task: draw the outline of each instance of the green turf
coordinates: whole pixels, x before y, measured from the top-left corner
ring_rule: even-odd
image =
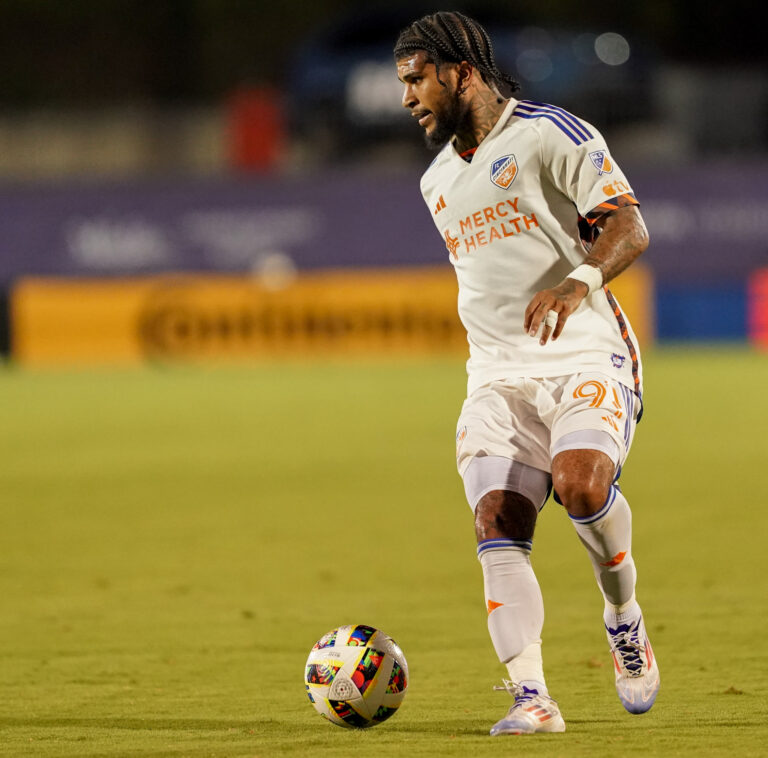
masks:
[[[0,441],[0,754],[16,756],[476,756],[520,754],[535,756],[762,756],[768,752],[768,639],[765,485],[768,357],[741,350],[679,350],[657,351],[646,358],[646,409],[622,483],[635,513],[635,554],[640,573],[639,591],[664,680],[656,707],[647,716],[628,716],[617,701],[601,625],[601,603],[587,560],[563,512],[551,502],[541,516],[533,555],[547,607],[544,651],[550,689],[560,703],[569,729],[564,735],[491,740],[486,730],[507,709],[507,695],[491,691],[502,675],[487,636],[481,582],[468,509],[452,462],[455,419],[465,390],[461,360],[267,365],[237,368],[35,373],[11,369],[0,371],[2,418]],[[302,667],[314,639],[335,626],[353,621],[379,626],[398,640],[410,660],[411,688],[399,713],[381,727],[361,732],[338,729],[315,715],[302,689]]]

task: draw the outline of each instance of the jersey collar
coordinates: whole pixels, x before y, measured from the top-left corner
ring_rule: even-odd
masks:
[[[475,149],[473,157],[473,162],[486,143],[491,141],[504,127],[512,115],[519,101],[514,98],[510,98],[509,101],[491,130]],[[451,151],[451,157],[460,161],[465,165],[471,165],[471,162],[467,162],[455,148],[452,139],[445,147]]]

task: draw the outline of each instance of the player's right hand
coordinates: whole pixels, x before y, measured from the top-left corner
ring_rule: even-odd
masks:
[[[532,298],[525,311],[524,328],[530,337],[535,339],[543,325],[539,342],[543,347],[549,339],[555,340],[560,336],[569,317],[579,306],[581,302],[588,293],[588,286],[580,281],[574,279],[566,278],[556,287],[539,291]],[[556,311],[558,320],[554,326],[544,323],[548,311]]]

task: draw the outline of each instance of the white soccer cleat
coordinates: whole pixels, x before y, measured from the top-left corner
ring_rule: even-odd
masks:
[[[505,690],[516,699],[507,715],[493,726],[490,731],[491,736],[565,732],[565,724],[556,701],[546,695],[541,695],[534,691],[528,690],[519,685],[504,679],[504,687],[493,687],[497,690]]]
[[[615,682],[618,695],[622,704],[627,711],[634,714],[646,713],[653,705],[660,687],[659,669],[654,655],[641,617],[638,621],[628,624],[619,625],[616,629],[605,627],[614,663],[616,674]]]

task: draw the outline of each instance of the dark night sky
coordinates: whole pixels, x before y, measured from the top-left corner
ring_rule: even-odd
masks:
[[[336,17],[372,7],[343,0],[280,0],[156,0],[146,3],[129,0],[1,0],[0,5],[0,107],[12,108],[141,102],[204,102],[218,99],[241,83],[283,84],[298,43]],[[584,4],[566,0],[475,1],[442,6],[391,0],[383,8],[407,8],[412,17],[443,8],[464,11],[482,20],[508,24],[619,31],[644,38],[665,60],[708,65],[735,64],[765,65],[768,59],[761,25],[754,21],[754,6],[742,0],[720,3],[660,0],[601,4],[598,16],[583,17]]]

